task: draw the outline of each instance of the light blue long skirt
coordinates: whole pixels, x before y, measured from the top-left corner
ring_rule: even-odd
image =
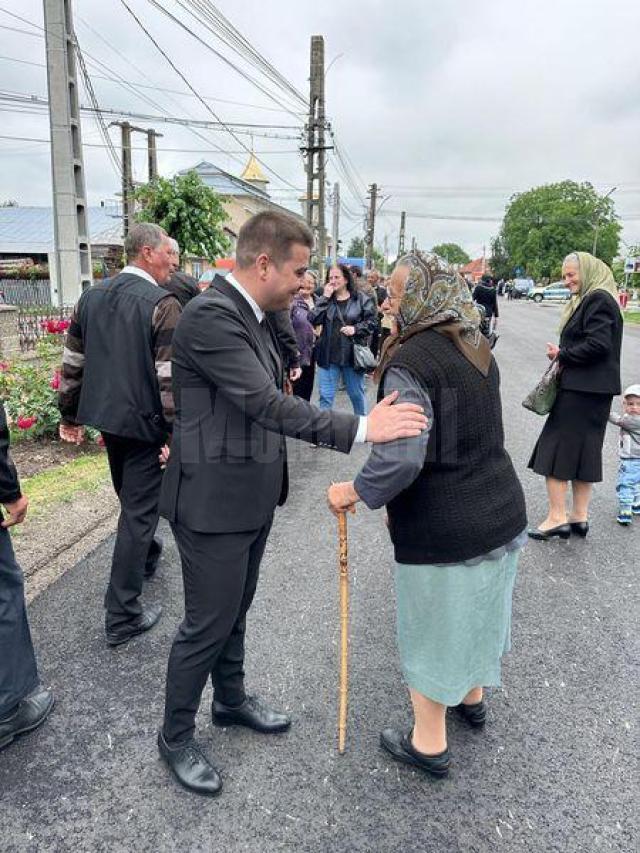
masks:
[[[520,550],[514,550],[497,559],[488,559],[476,565],[418,565],[396,564],[397,628],[399,650],[404,675],[408,685],[433,701],[449,706],[456,706],[473,687],[501,686],[501,656],[510,649],[512,595]]]

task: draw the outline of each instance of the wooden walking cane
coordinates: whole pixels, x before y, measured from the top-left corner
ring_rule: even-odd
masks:
[[[348,625],[349,603],[348,556],[347,523],[346,512],[341,512],[338,517],[339,531],[340,602],[340,632],[341,636],[338,723],[338,748],[339,754],[344,754],[345,750],[347,719],[348,682]]]

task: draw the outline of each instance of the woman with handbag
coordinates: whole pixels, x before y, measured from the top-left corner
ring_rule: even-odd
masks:
[[[372,299],[356,289],[351,270],[345,265],[339,264],[328,269],[325,288],[315,307],[309,314],[309,322],[314,326],[321,326],[321,333],[316,346],[316,354],[319,376],[320,409],[332,409],[340,377],[342,375],[355,415],[366,415],[366,403],[364,385],[365,370],[374,368],[375,362],[368,348],[368,343],[376,324],[377,310]]]
[[[554,537],[567,538],[573,533],[585,538],[589,528],[588,513],[593,483],[602,481],[602,449],[612,398],[621,391],[620,362],[623,322],[617,299],[617,288],[611,271],[605,263],[585,251],[569,254],[563,264],[563,279],[573,294],[561,317],[559,346],[547,343],[547,357],[558,364],[557,395],[528,465],[535,473],[545,476],[549,503],[547,516],[537,528],[529,531],[531,539],[546,540]],[[572,485],[572,510],[567,515],[566,498],[569,481]]]

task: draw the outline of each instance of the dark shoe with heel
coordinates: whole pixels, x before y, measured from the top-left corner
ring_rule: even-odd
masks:
[[[404,734],[397,729],[387,728],[380,734],[380,744],[394,758],[399,761],[421,770],[431,777],[439,779],[445,778],[449,774],[450,758],[448,748],[439,754],[429,755],[416,751],[411,742],[412,732]]]
[[[0,750],[7,746],[18,736],[32,731],[39,727],[46,719],[54,706],[54,696],[50,689],[36,688],[38,689],[22,700],[11,714],[0,719]]]
[[[540,530],[539,528],[527,530],[528,535],[531,539],[539,541],[547,541],[555,537],[565,540],[569,539],[571,534],[571,527],[569,523],[564,523],[564,524],[545,530]]]
[[[215,700],[212,705],[212,720],[214,725],[222,727],[237,725],[245,726],[261,733],[270,734],[279,733],[287,730],[291,724],[291,719],[286,715],[271,709],[255,697],[247,697],[242,705],[235,707],[226,706]]]
[[[486,704],[482,699],[480,702],[472,704],[467,704],[461,703],[455,708],[467,722],[474,728],[481,728],[485,726],[486,720]]]
[[[106,628],[106,634],[107,644],[112,647],[118,646],[126,643],[133,638],[151,629],[158,621],[162,612],[162,607],[159,605],[152,605],[145,610],[135,621],[126,623],[116,628]]]
[[[206,796],[217,796],[222,788],[222,783],[219,773],[204,754],[194,738],[175,746],[168,745],[161,730],[158,734],[158,748],[161,756],[178,782],[187,789],[195,793]]]
[[[575,521],[569,523],[571,529],[571,533],[578,536],[585,539],[589,531],[589,521]]]

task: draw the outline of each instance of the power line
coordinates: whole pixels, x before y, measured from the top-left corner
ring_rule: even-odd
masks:
[[[194,94],[211,115],[221,124],[225,127],[228,133],[251,155],[253,154],[250,148],[244,145],[232,129],[220,119],[211,106],[206,103],[184,75],[171,60],[167,54],[151,34],[144,26],[140,20],[127,3],[126,0],[119,0],[127,10],[148,38],[171,66],[175,72],[183,81]],[[263,161],[258,160],[263,166],[267,170],[282,182],[290,186],[294,186],[292,184],[268,166]],[[155,4],[155,0],[149,1]]]

